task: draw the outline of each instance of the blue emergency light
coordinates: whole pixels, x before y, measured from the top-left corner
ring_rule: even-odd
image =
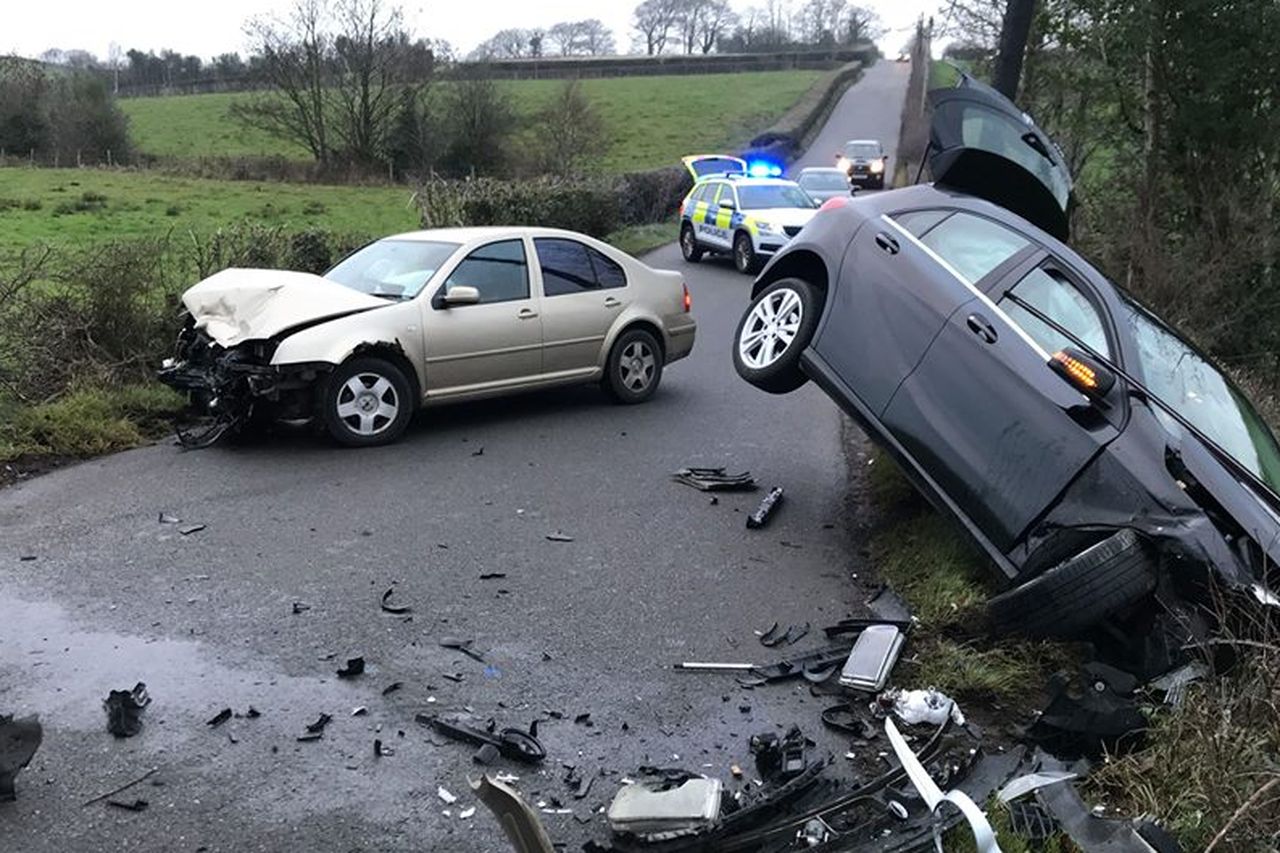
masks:
[[[759,178],[768,177],[780,177],[783,172],[782,167],[778,164],[762,160],[756,160],[749,163],[747,169],[748,176]]]

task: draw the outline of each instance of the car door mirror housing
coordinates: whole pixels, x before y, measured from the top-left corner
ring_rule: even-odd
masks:
[[[736,209],[736,204],[733,200],[729,199],[724,199],[719,202],[720,207],[732,210]]]
[[[1094,399],[1104,398],[1114,386],[1116,381],[1115,373],[1100,361],[1074,347],[1067,347],[1054,353],[1049,360],[1049,366],[1072,386]]]
[[[447,289],[443,294],[440,300],[442,307],[477,304],[482,300],[479,290],[475,287],[463,285],[455,285]]]

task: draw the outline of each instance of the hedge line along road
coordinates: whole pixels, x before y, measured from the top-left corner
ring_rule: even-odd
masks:
[[[794,684],[744,691],[729,676],[673,672],[680,660],[768,661],[752,630],[811,621],[815,646],[821,626],[861,609],[867,593],[850,574],[862,571],[838,410],[812,385],[784,398],[757,393],[734,374],[728,349],[751,284],[723,261],[684,266],[674,245],[651,254],[649,263],[684,271],[700,327],[694,355],[671,367],[656,398],[641,407],[611,406],[595,388],[570,389],[426,413],[394,447],[349,452],[304,437],[185,453],[166,443],[91,461],[0,491],[0,713],[41,714],[45,743],[18,780],[18,801],[0,805],[0,848],[29,851],[506,850],[496,824],[468,792],[473,748],[447,741],[415,722],[415,715],[469,708],[501,725],[526,726],[536,717],[549,757],[540,768],[502,762],[527,798],[574,812],[543,816],[552,837],[576,850],[585,839],[608,837],[600,809],[638,765],[679,766],[729,779],[730,764],[749,766],[748,735],[796,723],[833,751],[816,718],[822,702]],[[847,137],[896,138],[908,66],[881,62],[847,92],[804,163],[827,164]],[[669,480],[669,473],[690,463],[751,470],[765,487],[785,486],[786,502],[763,531],[744,530],[744,518],[764,493],[710,497]],[[140,680],[153,696],[139,736],[118,741],[106,732],[102,698]],[[140,813],[85,802],[155,769],[155,773],[112,799],[150,804]],[[563,781],[567,764],[600,776],[580,800]],[[445,636],[473,640],[484,662],[438,645]],[[334,717],[319,741],[296,740],[322,712]],[[334,671],[356,654],[368,662],[364,675],[340,680]],[[261,716],[206,725],[225,707],[242,716],[252,706]],[[378,604],[388,588],[409,614],[386,614]],[[159,523],[161,512],[181,518],[185,525]],[[375,738],[394,754],[375,755]],[[459,798],[446,805],[439,787]]]

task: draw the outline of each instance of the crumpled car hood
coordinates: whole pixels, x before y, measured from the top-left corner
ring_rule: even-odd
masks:
[[[389,305],[388,300],[359,292],[313,274],[279,270],[230,268],[217,273],[199,282],[183,294],[182,302],[193,318],[197,329],[202,330],[223,347],[231,347],[248,340],[269,338],[294,326]]]

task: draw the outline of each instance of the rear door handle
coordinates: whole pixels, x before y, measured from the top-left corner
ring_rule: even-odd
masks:
[[[622,303],[617,299],[613,297],[607,297],[604,302],[604,306],[608,308],[613,308],[620,307]]]
[[[885,232],[878,232],[875,237],[876,244],[884,251],[891,255],[895,255],[901,250],[898,241],[893,237]]]
[[[983,315],[975,313],[968,316],[966,321],[969,329],[975,334],[979,336],[985,343],[990,344],[996,342],[998,336],[994,327]]]
[[[517,315],[519,319],[530,319],[538,317],[538,313],[528,308],[523,308]]]

